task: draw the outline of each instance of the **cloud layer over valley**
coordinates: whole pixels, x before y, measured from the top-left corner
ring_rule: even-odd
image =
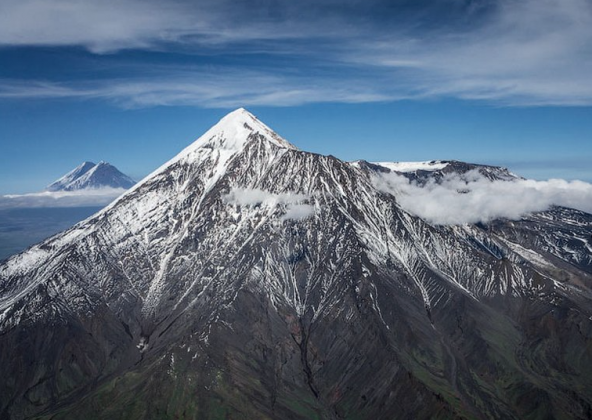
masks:
[[[6,195],[0,196],[0,209],[25,208],[58,207],[95,207],[104,206],[110,203],[122,194],[127,191],[126,189],[112,188],[101,188],[97,189],[88,189],[77,191],[58,191],[54,192],[46,191],[35,193],[16,195]]]

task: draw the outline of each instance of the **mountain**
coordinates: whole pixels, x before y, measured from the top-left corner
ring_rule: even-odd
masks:
[[[102,161],[97,164],[90,162],[84,162],[73,170],[46,187],[46,191],[75,191],[88,189],[109,188],[119,188],[128,189],[136,183],[131,178],[121,172],[116,167],[106,162]]]
[[[373,172],[365,166],[298,150],[242,108],[228,115],[187,148],[98,214],[0,264],[0,417],[8,419],[113,419],[219,419],[529,419],[542,418],[577,419],[592,418],[592,215],[561,206],[514,221],[500,219],[484,225],[435,226],[402,210],[395,195],[377,189]]]
[[[393,172],[415,182],[419,185],[425,185],[426,182],[431,181],[439,183],[447,176],[455,175],[464,180],[468,180],[472,178],[476,175],[481,176],[491,181],[499,180],[502,181],[510,181],[522,178],[512,173],[506,168],[494,166],[470,163],[452,160],[435,160],[426,162],[379,162],[371,163],[364,161],[356,161],[353,164],[368,171],[376,173],[385,172]]]
[[[72,171],[50,185],[44,191],[24,194],[0,195],[0,261],[4,260],[11,255],[22,250],[63,230],[90,216],[111,202],[136,183],[109,163],[103,162],[97,164],[90,162],[84,162]]]

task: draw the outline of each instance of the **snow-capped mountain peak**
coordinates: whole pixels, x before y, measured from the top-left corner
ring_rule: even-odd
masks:
[[[225,171],[229,162],[238,154],[253,140],[260,141],[268,146],[272,146],[281,150],[300,150],[284,139],[244,108],[238,108],[225,116],[201,136],[171,159],[162,165],[134,186],[128,193],[132,192],[151,182],[156,181],[164,173],[172,167],[178,164],[196,165],[200,162],[210,161],[214,162],[215,168],[213,172],[212,183],[215,183],[214,179],[219,179]]]
[[[75,191],[89,189],[112,188],[123,189],[127,189],[134,185],[135,181],[121,172],[115,167],[107,162],[101,161],[97,164],[87,161],[46,187],[46,191],[54,192],[59,191]]]
[[[240,108],[228,114],[193,143],[176,156],[174,161],[187,156],[198,149],[221,149],[235,152],[241,150],[252,137],[258,135],[273,144],[282,148],[297,150],[297,148],[281,137],[244,108]]]
[[[545,413],[566,413],[565,418],[589,418],[592,383],[589,374],[592,309],[591,215],[560,207],[516,220],[451,226],[433,225],[403,209],[399,194],[380,190],[373,178],[395,171],[362,161],[352,165],[333,157],[299,151],[242,108],[230,114],[165,165],[93,217],[0,264],[0,358],[0,418],[91,418],[104,401],[110,401],[105,417],[153,418],[153,413],[186,413],[188,417],[294,418],[540,418],[537,401],[546,401]],[[490,179],[504,178],[504,170],[450,161],[442,170],[406,172],[420,180],[479,171]]]
[[[85,161],[75,168],[63,176],[46,187],[46,191],[59,191],[64,190],[64,186],[65,187],[86,174],[89,171],[97,165],[89,161]]]

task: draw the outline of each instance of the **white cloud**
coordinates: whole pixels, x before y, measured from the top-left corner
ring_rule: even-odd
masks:
[[[279,219],[283,221],[289,219],[298,220],[304,219],[314,214],[314,207],[304,202],[309,201],[309,196],[304,194],[284,193],[277,194],[258,189],[233,188],[228,194],[223,197],[224,202],[235,205],[246,206],[258,206],[275,207],[280,205],[285,207],[285,214]]]
[[[314,214],[314,206],[307,204],[292,204],[287,207],[286,213],[282,216],[281,220],[300,220],[308,218]]]
[[[481,222],[486,222],[500,217],[515,220],[528,213],[545,210],[554,205],[569,207],[592,213],[592,184],[580,181],[567,181],[559,179],[553,179],[546,181],[522,180],[508,181],[491,181],[475,172],[462,177],[457,175],[447,176],[439,183],[431,181],[424,186],[420,186],[404,177],[394,173],[382,174],[374,179],[375,185],[381,190],[393,194],[404,209],[434,224],[450,225]]]
[[[0,4],[0,45],[82,45],[94,52],[102,53],[123,48],[147,48],[157,39],[164,39],[176,36],[173,28],[185,28],[191,23],[187,14],[173,2],[161,3],[153,1],[125,0],[103,0],[98,2],[82,0],[3,0]]]
[[[80,45],[95,53],[106,53],[133,48],[152,49],[168,43],[189,44],[214,47],[231,43],[285,39],[296,39],[332,33],[330,19],[311,16],[299,19],[300,11],[288,2],[277,2],[257,5],[223,0],[172,0],[165,2],[154,0],[103,0],[99,1],[83,0],[1,0],[0,5],[0,45],[46,45],[53,46]],[[266,16],[265,12],[274,13],[278,16]],[[310,21],[316,19],[316,25]]]
[[[338,80],[328,79],[323,81],[295,76],[287,76],[244,70],[218,69],[214,71],[210,68],[203,70],[195,70],[189,75],[185,72],[170,71],[166,77],[152,77],[123,80],[109,80],[98,82],[58,83],[43,81],[0,80],[0,98],[13,99],[83,98],[108,100],[124,108],[142,108],[154,106],[192,106],[230,108],[241,106],[269,105],[274,106],[290,106],[311,103],[328,102],[354,103],[384,101],[393,98],[376,89],[366,82],[358,81],[346,87]]]
[[[427,36],[412,36],[397,34],[389,41],[372,42],[352,49],[351,60],[355,62],[368,61],[391,69],[405,80],[404,85],[421,97],[439,96],[492,101],[508,105],[592,105],[592,3],[588,0],[500,0],[495,6],[484,24],[464,31],[452,28]]]
[[[266,55],[266,64],[255,73],[227,64],[224,69],[214,68],[183,77],[172,68],[160,77],[143,79],[133,71],[118,79],[78,84],[61,84],[49,81],[6,81],[0,88],[0,96],[6,98],[31,97],[49,98],[56,97],[107,99],[125,107],[141,107],[161,105],[190,105],[206,107],[231,107],[239,105],[267,105],[282,106],[324,102],[368,102],[449,97],[486,101],[507,105],[592,105],[592,3],[588,0],[502,0],[489,3],[489,9],[472,25],[472,15],[448,17],[428,24],[431,14],[412,22],[397,20],[387,24],[370,11],[373,5],[384,6],[380,1],[305,2],[263,1],[253,5],[222,0],[174,1],[138,0],[1,0],[0,5],[0,46],[47,45],[51,46],[78,45],[97,53],[113,52],[122,49],[156,49],[162,51],[213,52],[218,56],[247,57],[253,53]],[[279,59],[285,72],[266,65]],[[303,69],[300,75],[291,73],[291,69]]]
[[[228,194],[223,197],[224,201],[231,204],[236,204],[245,206],[268,205],[273,206],[279,204],[289,204],[302,202],[308,199],[308,196],[303,194],[285,193],[273,193],[259,189],[241,188],[232,188]]]
[[[104,206],[110,203],[126,191],[125,189],[107,188],[89,189],[81,191],[66,191],[50,192],[46,191],[42,192],[19,195],[8,195],[0,196],[0,209],[19,208],[56,207],[81,207]]]

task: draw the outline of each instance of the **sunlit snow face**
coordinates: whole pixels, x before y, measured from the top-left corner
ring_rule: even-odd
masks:
[[[580,181],[568,181],[557,179],[541,181],[517,179],[512,181],[491,181],[475,170],[462,175],[455,174],[445,176],[440,183],[432,180],[421,186],[405,177],[393,172],[374,176],[373,181],[375,186],[382,191],[394,194],[399,204],[406,210],[435,224],[451,225],[489,221],[498,218],[518,219],[528,213],[545,210],[554,205],[569,207],[592,213],[592,184]]]

